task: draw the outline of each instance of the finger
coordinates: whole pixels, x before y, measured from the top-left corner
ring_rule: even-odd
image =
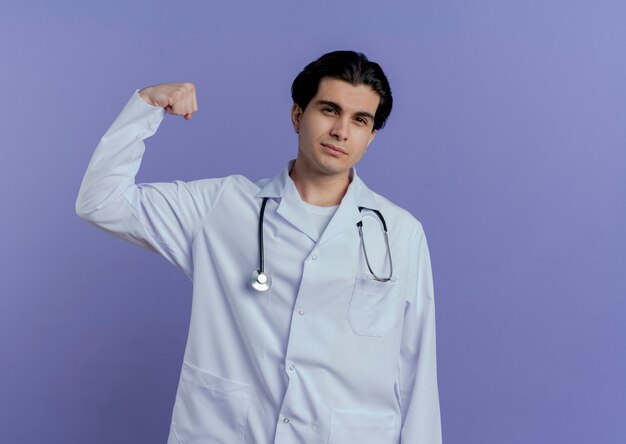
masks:
[[[193,100],[193,108],[194,112],[198,110],[197,100],[195,92],[194,92],[192,96]]]
[[[195,93],[192,92],[191,94],[187,96],[185,101],[184,112],[185,114],[190,113],[192,113],[196,111],[196,106]]]
[[[184,115],[184,117],[186,120],[190,120],[192,115],[190,114],[192,113],[188,113]]]
[[[171,114],[175,115],[184,116],[184,117],[191,113],[189,111],[189,106],[184,106],[183,104],[177,103],[171,107]]]

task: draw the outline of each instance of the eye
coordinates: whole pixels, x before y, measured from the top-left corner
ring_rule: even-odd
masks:
[[[356,120],[359,123],[363,125],[367,125],[367,123],[368,123],[366,119],[361,117],[357,117]]]
[[[336,113],[335,109],[330,107],[324,107],[322,110],[327,113],[334,114]]]

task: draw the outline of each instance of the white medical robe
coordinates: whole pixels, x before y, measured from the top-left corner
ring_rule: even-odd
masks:
[[[319,236],[288,173],[291,162],[275,177],[254,182],[240,175],[184,182],[134,183],[145,149],[144,140],[154,134],[164,117],[164,110],[147,104],[136,92],[100,141],[86,171],[76,203],[77,215],[100,229],[159,254],[176,266],[193,282],[193,299],[189,333],[173,411],[168,444],[216,443],[345,444],[436,444],[442,442],[436,370],[435,311],[429,252],[421,224],[407,212],[371,191],[352,169],[352,182],[325,231]],[[268,197],[264,226],[265,268],[274,281],[269,292],[257,292],[248,285],[251,272],[258,268],[258,219],[262,197]],[[390,269],[380,221],[371,210],[358,211],[359,206],[380,211],[387,222],[394,280],[387,282],[373,281],[364,257],[356,222],[363,220],[365,242],[372,269],[378,275],[387,276]]]

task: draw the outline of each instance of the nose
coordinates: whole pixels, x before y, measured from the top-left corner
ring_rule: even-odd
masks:
[[[346,141],[348,138],[349,126],[348,124],[349,122],[342,118],[336,118],[333,123],[333,125],[330,132],[331,136],[338,140],[342,141]]]

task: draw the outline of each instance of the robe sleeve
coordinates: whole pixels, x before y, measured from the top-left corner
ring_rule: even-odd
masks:
[[[430,257],[425,235],[420,225],[416,231],[411,242],[412,246],[412,256],[410,262],[410,278],[408,284],[408,295],[405,307],[403,331],[399,365],[398,364],[400,401],[402,414],[401,444],[441,444],[442,440],[437,378],[435,324],[435,305]]]
[[[110,234],[161,255],[177,267],[193,281],[193,266],[191,245],[196,229],[220,195],[228,178],[204,179],[187,182],[176,180],[172,182],[150,183],[135,183],[135,178],[140,166],[145,149],[144,140],[154,135],[164,118],[165,110],[148,104],[141,98],[136,90],[124,108],[101,139],[93,154],[81,184],[76,203],[76,214],[89,223]]]

